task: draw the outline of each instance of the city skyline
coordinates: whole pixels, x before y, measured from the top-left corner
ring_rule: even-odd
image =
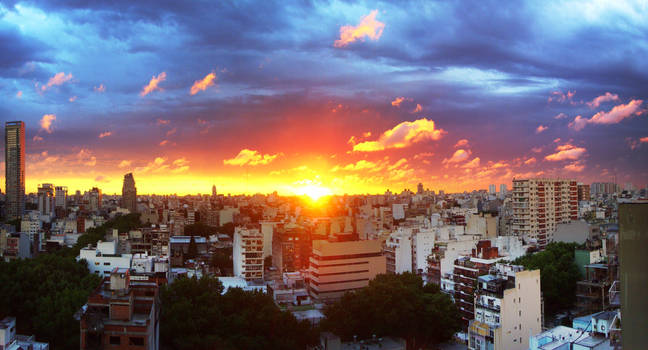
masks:
[[[285,6],[270,3],[135,5],[87,4],[82,7],[35,2],[0,4],[0,37],[11,43],[0,60],[0,112],[5,120],[25,121],[26,193],[36,193],[38,184],[47,183],[83,191],[98,186],[105,194],[120,193],[124,174],[133,172],[139,193],[207,193],[214,183],[221,193],[344,194],[399,192],[406,187],[414,191],[419,181],[429,189],[457,192],[485,189],[491,184],[512,186],[512,179],[529,177],[572,178],[585,183],[614,181],[644,187],[648,178],[648,106],[645,88],[648,84],[645,38],[648,29],[645,2],[618,2],[607,4],[572,2],[499,6],[413,2],[394,4],[387,2],[350,4],[338,2]],[[482,20],[487,13],[497,24]]]

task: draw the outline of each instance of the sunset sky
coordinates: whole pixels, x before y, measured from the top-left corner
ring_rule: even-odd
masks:
[[[123,174],[133,172],[139,193],[209,193],[214,183],[221,193],[273,192],[296,194],[316,190],[325,193],[378,193],[414,189],[419,181],[432,190],[460,191],[486,188],[490,183],[510,185],[513,176],[573,177],[586,183],[612,180],[644,187],[648,181],[648,1],[505,2],[497,1],[452,2],[232,1],[113,1],[109,3],[84,1],[9,1],[0,2],[0,114],[2,121],[23,120],[26,124],[26,190],[33,193],[39,183],[48,182],[83,191],[97,185],[106,193],[121,192]],[[4,186],[4,161],[0,175]]]

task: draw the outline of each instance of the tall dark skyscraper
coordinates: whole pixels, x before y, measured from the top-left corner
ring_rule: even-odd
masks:
[[[6,201],[6,211],[8,219],[14,219],[22,216],[24,209],[25,185],[25,127],[22,121],[5,122],[5,161]]]
[[[135,213],[137,210],[137,190],[136,190],[134,178],[132,173],[128,173],[124,175],[122,194],[122,207],[128,209],[131,213]]]

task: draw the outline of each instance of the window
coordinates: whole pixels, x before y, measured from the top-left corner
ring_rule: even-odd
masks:
[[[101,264],[98,262],[94,262],[95,266],[99,266]]]
[[[519,297],[518,300],[519,303],[521,303],[521,297]]]
[[[521,310],[519,310],[519,315],[521,318]]]
[[[142,346],[144,345],[144,338],[142,337],[129,337],[129,345]]]
[[[109,266],[112,264],[109,262],[104,262],[104,266]]]
[[[121,338],[118,336],[110,336],[109,339],[109,344],[112,345],[120,345],[121,343]]]

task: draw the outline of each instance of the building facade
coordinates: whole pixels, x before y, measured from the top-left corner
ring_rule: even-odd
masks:
[[[52,215],[54,211],[55,205],[55,190],[53,184],[45,183],[38,187],[38,193],[37,191],[38,199],[38,209],[41,215]]]
[[[249,229],[237,227],[234,234],[233,241],[233,264],[234,276],[244,278],[249,281],[263,279],[263,265],[264,261],[263,256],[263,234],[257,229]]]
[[[576,181],[569,179],[549,179],[536,178],[532,179],[513,179],[513,221],[511,227],[512,234],[528,239],[535,240],[541,249],[553,240],[553,234],[558,224],[571,222],[578,219],[578,190]]]
[[[133,175],[132,172],[124,175],[122,191],[122,207],[129,210],[130,213],[137,213],[137,192]]]
[[[475,315],[469,326],[469,349],[473,350],[524,350],[529,349],[529,335],[541,333],[542,315],[540,284],[540,270],[524,271],[522,266],[498,264],[489,274],[481,276],[477,279],[477,288],[474,301]]]
[[[386,261],[382,253],[382,244],[380,240],[351,241],[343,242],[332,242],[324,240],[315,240],[312,244],[312,252],[310,260],[308,289],[312,298],[321,301],[328,302],[337,300],[346,292],[365,287],[376,275],[386,273]]]
[[[6,213],[7,219],[11,220],[22,216],[24,210],[25,200],[25,124],[21,121],[11,121],[5,123],[5,160],[6,204]]]

